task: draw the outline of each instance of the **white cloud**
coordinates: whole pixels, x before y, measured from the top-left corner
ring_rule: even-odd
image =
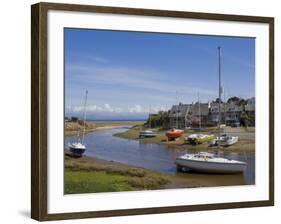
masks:
[[[88,111],[94,111],[92,112],[99,111],[103,111],[103,108],[100,106],[94,105],[90,105],[85,109]]]
[[[112,109],[110,105],[108,104],[104,104],[104,109],[108,111],[111,111]]]
[[[87,113],[92,112],[92,113],[97,112],[109,112],[120,113],[124,111],[122,108],[118,107],[113,107],[111,106],[107,103],[105,103],[105,104],[101,106],[99,105],[88,105],[86,108]],[[79,106],[67,106],[66,109],[69,112],[83,112],[84,108],[85,107]]]
[[[137,104],[135,104],[135,105],[131,107],[128,109],[130,113],[138,113],[145,112],[143,111],[141,106]]]
[[[142,106],[138,104],[135,104],[126,108],[116,107],[114,107],[107,103],[105,103],[105,104],[101,106],[99,105],[88,105],[86,108],[87,113],[97,113],[101,112],[108,113],[143,113],[147,114],[148,113],[156,113],[160,111],[166,111],[170,108],[166,107],[148,107]],[[83,112],[84,108],[85,107],[79,106],[67,106],[66,109],[67,112],[74,112],[78,113]]]

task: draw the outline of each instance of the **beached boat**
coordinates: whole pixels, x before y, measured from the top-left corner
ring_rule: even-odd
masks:
[[[247,163],[242,161],[233,160],[222,157],[217,157],[210,153],[204,152],[199,152],[201,153],[191,154],[187,154],[177,157],[176,161],[175,161],[178,170],[182,170],[186,169],[198,172],[211,173],[239,173],[244,172],[247,166]]]
[[[166,137],[167,137],[168,141],[172,141],[177,139],[181,137],[183,135],[184,131],[185,130],[178,129],[179,125],[178,118],[178,114],[179,110],[178,105],[178,100],[177,100],[176,109],[177,113],[176,111],[176,127],[172,128],[165,133]],[[176,96],[178,94],[177,90],[176,92]]]
[[[139,134],[139,138],[143,138],[141,137],[148,138],[155,137],[157,134],[151,130],[147,130],[142,130],[144,131],[140,131]],[[149,128],[151,129],[151,118],[150,114],[149,114],[148,122],[149,124]],[[150,109],[149,107],[149,113],[150,113]]]
[[[75,158],[76,157],[81,157],[84,153],[86,150],[86,145],[84,144],[84,140],[86,125],[86,109],[87,99],[88,91],[86,90],[84,106],[83,122],[83,126],[82,139],[80,137],[80,133],[78,129],[77,138],[78,138],[77,142],[68,143],[69,150]]]
[[[86,146],[80,142],[80,140],[78,140],[78,142],[69,143],[68,145],[69,147],[70,152],[71,152],[74,157],[81,157],[85,151],[86,150]]]
[[[214,135],[210,135],[198,133],[199,134],[192,134],[184,138],[184,142],[188,144],[193,144],[193,145],[197,144],[201,144],[205,142],[211,142],[214,138],[215,137]],[[198,106],[199,120],[199,128],[197,129],[192,129],[195,131],[201,132],[201,114],[200,103],[199,92],[198,95]]]
[[[219,99],[219,113],[218,130],[218,134],[216,138],[211,142],[210,146],[220,146],[218,145],[225,146],[230,146],[238,142],[239,138],[238,136],[230,136],[225,133],[221,133],[221,128],[226,128],[226,124],[221,124],[221,99],[222,89],[223,89],[221,85],[221,62],[220,47],[218,48],[219,54]]]
[[[173,128],[169,130],[165,133],[169,141],[174,140],[181,137],[184,132],[184,131],[180,129]]]
[[[140,131],[139,134],[139,138],[145,137],[143,138],[148,137],[154,137],[158,134],[156,133],[151,130],[146,130],[144,131]]]
[[[184,142],[190,144],[201,144],[205,142],[212,142],[215,137],[214,135],[201,134],[201,133],[199,134],[192,134],[184,138]]]
[[[211,145],[212,146],[218,146],[216,145],[226,146],[224,147],[230,146],[238,142],[239,138],[238,136],[230,136],[226,134],[222,134],[220,137],[216,137],[216,138],[212,140]]]

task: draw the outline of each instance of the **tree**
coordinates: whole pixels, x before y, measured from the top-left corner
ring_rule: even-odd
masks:
[[[232,97],[231,97],[227,100],[227,104],[228,103],[234,102],[235,104],[239,104],[240,100],[240,98],[236,96]]]
[[[240,120],[240,122],[241,126],[248,127],[252,122],[252,120],[250,116],[244,111],[241,113]]]
[[[246,100],[241,98],[239,102],[238,103],[239,106],[244,106],[248,103],[247,102]]]
[[[154,128],[159,127],[164,128],[168,127],[169,123],[169,113],[166,111],[160,111],[156,114],[151,114],[145,124],[145,126],[149,127],[150,123],[151,124],[151,128]]]

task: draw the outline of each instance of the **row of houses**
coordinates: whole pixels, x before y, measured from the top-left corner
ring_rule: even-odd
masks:
[[[187,127],[196,126],[198,127],[201,122],[201,126],[213,126],[218,124],[219,118],[219,103],[215,102],[207,103],[200,103],[188,104],[179,103],[179,105],[173,105],[169,112],[169,123],[170,127],[184,128]],[[221,103],[221,123],[228,125],[239,125],[240,123],[241,116],[244,112],[254,120],[255,116],[255,98],[252,98],[247,101],[245,105],[240,105],[235,102]]]

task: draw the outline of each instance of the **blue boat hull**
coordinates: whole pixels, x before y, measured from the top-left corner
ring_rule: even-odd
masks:
[[[74,148],[70,147],[69,149],[73,156],[76,157],[82,157],[83,153],[84,155],[85,149],[78,148]]]

